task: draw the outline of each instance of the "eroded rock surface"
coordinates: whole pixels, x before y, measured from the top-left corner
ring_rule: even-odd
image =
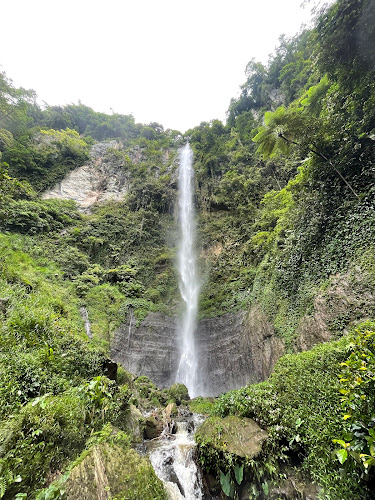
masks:
[[[213,396],[226,391],[264,380],[270,375],[276,362],[284,353],[284,344],[282,338],[276,336],[273,326],[259,305],[255,305],[247,312],[241,312],[199,321],[196,333],[196,348],[199,358],[199,381],[198,393],[207,396]],[[138,375],[147,375],[158,387],[167,387],[174,382],[179,356],[179,350],[176,320],[156,313],[151,313],[138,328],[131,314],[127,322],[115,334],[111,353],[114,360],[120,362],[129,371]],[[315,299],[313,312],[301,319],[297,332],[296,350],[309,350],[313,345],[330,340],[335,336],[345,334],[348,327],[375,314],[375,297],[361,274],[353,271],[349,274],[332,277],[330,286],[325,290],[320,292]]]
[[[262,380],[270,374],[276,361],[283,353],[283,343],[273,335],[273,328],[259,308],[252,308],[249,313],[241,312],[234,314],[226,314],[217,318],[205,319],[199,322],[196,337],[198,347],[201,385],[199,392],[205,395],[214,395],[252,383]]]
[[[145,320],[138,326],[135,318],[133,312],[130,312],[126,323],[119,328],[114,334],[114,339],[111,346],[111,355],[112,359],[122,364],[125,369],[137,375],[146,375],[159,387],[163,388],[168,387],[174,383],[178,360],[178,349],[176,335],[176,331],[177,327],[174,319],[159,313],[149,313]]]
[[[265,379],[271,372],[275,363],[284,352],[283,342],[273,335],[273,328],[259,308],[254,308],[248,313],[227,314],[216,318],[201,320],[198,324],[196,335],[196,348],[199,358],[199,395],[214,395],[255,382]],[[130,313],[126,323],[115,332],[111,350],[111,357],[135,375],[146,375],[159,387],[168,387],[174,383],[180,354],[179,350],[176,320],[158,313],[150,313],[144,321],[137,327],[134,315]]]
[[[297,330],[298,339],[297,344],[297,350],[307,350],[319,343],[329,341],[335,336],[339,336],[347,333],[350,326],[370,318],[375,314],[375,296],[372,289],[366,281],[366,276],[361,274],[360,270],[353,269],[345,274],[331,277],[331,283],[328,289],[319,293],[314,300],[314,308],[312,314],[305,315],[302,319]]]
[[[95,203],[110,200],[120,200],[127,193],[129,186],[129,181],[128,174],[124,166],[124,160],[116,156],[110,154],[110,149],[117,149],[118,145],[117,141],[111,141],[98,143],[93,145],[90,154],[90,160],[87,165],[82,166],[72,171],[60,182],[51,189],[47,191],[43,194],[42,198],[52,198],[75,200],[81,209],[86,210]]]

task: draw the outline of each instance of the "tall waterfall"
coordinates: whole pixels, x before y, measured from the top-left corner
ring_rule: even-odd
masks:
[[[196,260],[194,251],[195,233],[195,224],[193,198],[193,183],[194,179],[193,160],[193,153],[190,145],[186,144],[182,149],[180,154],[179,177],[179,212],[180,238],[178,259],[179,285],[181,295],[184,301],[184,311],[181,326],[181,341],[180,360],[176,378],[178,382],[185,384],[188,389],[190,397],[195,397],[197,389],[197,368],[198,364],[194,338],[198,304],[199,286],[196,269]]]

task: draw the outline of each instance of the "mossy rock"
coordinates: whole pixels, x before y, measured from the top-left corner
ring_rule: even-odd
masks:
[[[163,431],[163,421],[159,419],[158,420],[155,416],[151,416],[146,419],[145,418],[143,435],[145,439],[153,439],[159,437]]]
[[[67,500],[104,500],[112,498],[124,500],[166,500],[167,496],[163,484],[157,477],[148,459],[140,457],[135,450],[131,449],[126,450],[116,445],[105,443],[93,448],[89,455],[73,469],[65,485],[66,496]]]
[[[249,418],[233,416],[228,416],[223,419],[219,417],[211,417],[204,422],[199,429],[196,437],[198,444],[205,443],[222,452],[228,452],[234,455],[241,457],[255,458],[260,452],[264,443],[268,437],[267,432],[260,428],[256,422]]]
[[[133,442],[141,442],[143,438],[142,430],[141,428],[142,414],[139,409],[134,406],[135,405],[130,404],[128,409],[124,417],[124,421],[126,430],[131,436]]]

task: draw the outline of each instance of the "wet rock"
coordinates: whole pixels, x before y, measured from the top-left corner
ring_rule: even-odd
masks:
[[[174,458],[171,456],[167,456],[162,465],[164,470],[165,476],[165,481],[168,481],[173,483],[176,484],[181,494],[184,495],[184,490],[174,468]]]
[[[201,368],[201,383],[198,393],[202,395],[214,395],[252,383],[261,381],[268,377],[277,361],[284,352],[283,341],[275,336],[272,324],[268,320],[259,306],[254,306],[248,313],[242,312],[234,314],[227,314],[217,318],[205,319],[199,322],[196,337],[199,355],[199,364]]]
[[[197,441],[203,441],[219,451],[228,452],[243,458],[255,458],[260,452],[264,443],[268,437],[267,432],[260,428],[258,424],[251,419],[245,417],[241,418],[236,416],[228,416],[223,419],[216,417],[211,417],[202,424],[197,433]]]
[[[145,419],[144,424],[144,429],[143,434],[144,438],[150,440],[150,439],[154,439],[160,436],[162,433],[164,429],[164,424],[162,419],[158,418],[155,416],[150,416]]]
[[[106,359],[103,364],[102,368],[103,372],[104,375],[111,380],[117,381],[117,371],[118,367],[117,363],[116,363],[110,359]]]
[[[176,323],[174,319],[160,313],[150,313],[138,327],[134,315],[131,311],[128,315],[127,322],[114,332],[114,338],[111,345],[111,358],[122,365],[126,370],[137,375],[144,375],[148,377],[160,388],[166,388],[172,385],[175,381],[175,375],[177,371],[179,354],[176,336]]]
[[[184,406],[180,406],[179,408],[178,406],[177,413],[178,417],[183,419],[185,420],[190,417],[192,417],[193,414],[188,407]]]
[[[256,304],[247,312],[240,312],[202,320],[198,322],[196,333],[196,349],[198,354],[199,382],[197,393],[204,396],[214,396],[227,391],[264,380],[270,375],[276,362],[284,353],[284,341],[275,335],[273,326],[260,306]],[[131,372],[138,375],[145,374],[158,386],[164,388],[170,386],[174,381],[178,366],[179,351],[176,319],[157,313],[150,313],[138,328],[131,313],[126,323],[115,332],[110,355]],[[318,343],[330,340],[333,335],[344,335],[348,327],[375,314],[375,295],[358,271],[352,270],[348,275],[331,277],[331,286],[316,297],[314,304],[314,312],[302,318],[296,332],[298,337],[296,344],[297,350],[306,350]]]
[[[196,333],[196,345],[199,356],[199,381],[198,394],[211,396],[255,382],[263,380],[270,374],[276,362],[284,351],[282,340],[274,336],[272,327],[259,307],[254,307],[247,313],[226,314],[218,318],[206,319],[199,321]],[[134,317],[130,312],[126,322],[115,332],[111,347],[111,357],[122,365],[129,371],[138,375],[146,375],[159,387],[164,388],[169,387],[175,380],[179,358],[179,350],[176,319],[159,313],[150,313],[138,327]]]

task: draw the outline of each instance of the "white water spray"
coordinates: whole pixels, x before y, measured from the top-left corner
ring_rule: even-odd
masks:
[[[193,153],[189,144],[186,144],[181,151],[180,155],[179,178],[179,216],[181,235],[178,259],[179,283],[180,292],[184,302],[185,308],[181,325],[181,349],[180,360],[176,378],[177,382],[184,383],[187,387],[191,398],[196,397],[197,385],[197,356],[195,348],[194,334],[196,326],[196,321],[198,304],[199,286],[196,270],[196,260],[194,251],[195,229],[195,224],[193,198],[193,183],[194,179],[193,160]]]
[[[203,422],[201,416],[195,415],[192,421],[182,421],[176,422],[177,430],[176,434],[171,436],[163,436],[157,440],[149,443],[148,447],[150,451],[150,460],[157,475],[163,481],[168,493],[169,500],[203,500],[203,491],[201,475],[194,460],[194,452],[195,444],[194,440],[195,428]]]

